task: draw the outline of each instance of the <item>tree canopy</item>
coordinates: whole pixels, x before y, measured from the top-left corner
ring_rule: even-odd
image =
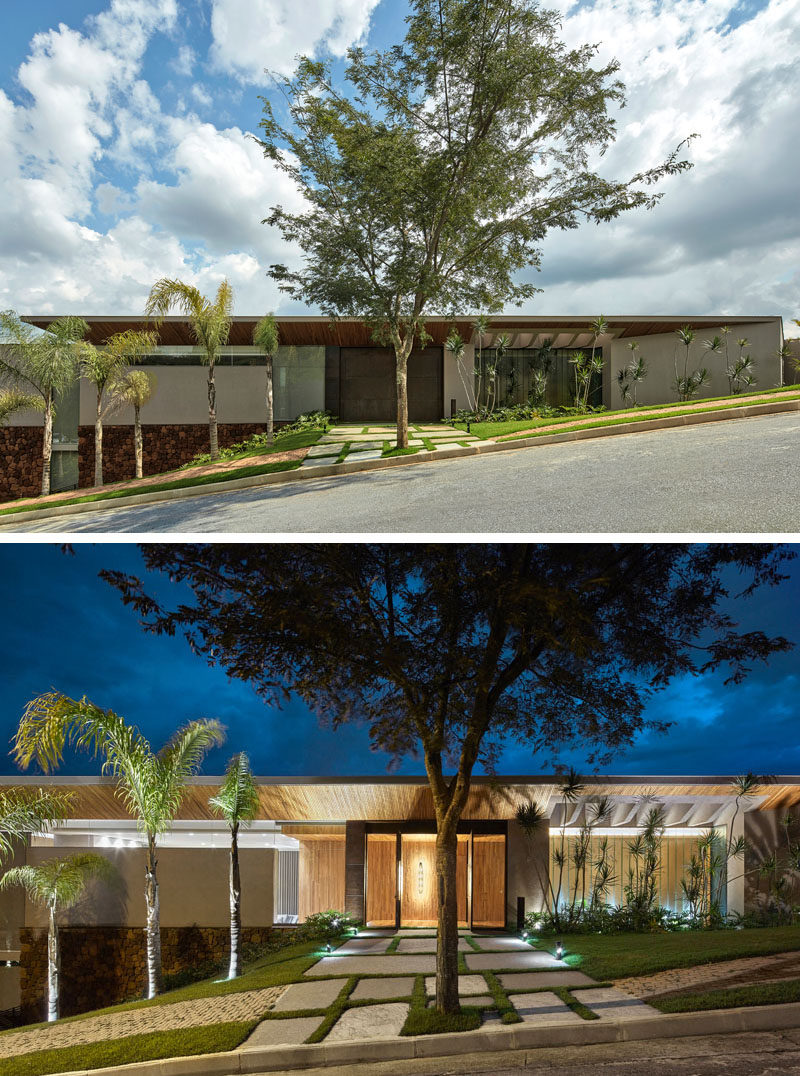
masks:
[[[344,88],[333,85],[331,65],[303,58],[293,78],[278,78],[289,119],[282,121],[267,99],[263,99],[262,147],[267,158],[290,176],[306,203],[299,213],[275,205],[265,220],[304,252],[301,268],[273,264],[268,272],[292,298],[316,305],[331,316],[358,316],[371,324],[376,341],[395,348],[398,374],[398,445],[405,442],[405,370],[412,345],[426,342],[425,316],[499,310],[532,297],[537,289],[517,275],[523,268],[540,266],[540,244],[551,229],[573,229],[583,221],[604,222],[629,209],[654,206],[662,195],[652,188],[659,180],[690,168],[678,145],[662,160],[627,178],[608,178],[595,170],[595,162],[616,139],[615,109],[625,101],[617,61],[599,65],[594,44],[571,49],[560,38],[559,15],[530,0],[411,0],[405,40],[384,52],[349,49]]]
[[[148,630],[170,634],[182,629],[195,652],[253,686],[268,703],[279,703],[293,691],[335,727],[352,720],[367,725],[373,746],[395,756],[422,755],[431,789],[437,822],[437,873],[441,880],[436,1004],[448,1011],[458,1007],[455,876],[456,834],[476,763],[492,769],[504,740],[520,741],[543,761],[555,761],[564,749],[579,742],[592,762],[605,763],[647,727],[663,730],[666,724],[647,717],[646,700],[675,677],[726,669],[730,683],[740,683],[753,665],[792,645],[759,629],[741,631],[725,603],[781,581],[781,564],[791,553],[771,545],[559,544],[329,545],[164,545],[143,547],[145,564],[192,590],[194,598],[168,609],[147,593],[141,580],[111,570],[102,573],[139,612]]]

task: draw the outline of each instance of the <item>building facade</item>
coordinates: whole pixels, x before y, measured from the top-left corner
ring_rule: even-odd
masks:
[[[530,399],[533,374],[549,341],[550,365],[545,401],[555,406],[572,402],[574,368],[569,361],[577,350],[595,350],[603,355],[603,372],[594,385],[592,402],[612,410],[623,406],[615,375],[631,360],[630,343],[637,342],[649,373],[638,388],[638,404],[674,402],[675,361],[684,355],[676,342],[675,329],[690,324],[696,334],[689,367],[707,366],[711,378],[699,396],[717,397],[729,393],[725,354],[707,353],[702,344],[721,334],[723,322],[729,327],[727,360],[733,361],[740,352],[736,341],[746,339],[760,388],[782,385],[784,374],[779,352],[784,340],[781,317],[608,317],[608,332],[595,340],[590,317],[491,317],[487,334],[476,340],[470,319],[430,318],[426,326],[432,340],[410,356],[408,389],[410,421],[424,423],[446,419],[469,404],[461,373],[443,344],[454,326],[466,342],[463,364],[467,385],[492,360],[499,337],[507,336],[508,350],[498,368],[496,404],[525,403]],[[289,422],[305,411],[327,410],[345,422],[393,422],[396,416],[393,351],[373,345],[369,328],[355,319],[330,320],[323,317],[279,317],[278,324],[281,343],[274,365],[274,412],[277,423]],[[155,398],[142,410],[145,474],[158,473],[180,466],[208,448],[206,373],[186,319],[168,316],[159,328],[159,346],[141,367],[156,378]],[[264,358],[251,343],[257,317],[236,317],[216,369],[220,445],[227,446],[264,429]],[[60,400],[54,429],[53,490],[92,485],[95,388],[82,379]],[[0,430],[0,500],[37,494],[41,470],[41,415],[22,411]],[[108,416],[104,423],[104,476],[109,483],[133,477],[133,415],[130,409]],[[115,332],[149,327],[144,320],[123,316],[89,316],[89,341],[99,347]],[[25,321],[44,330],[56,316],[26,316]]]
[[[592,834],[592,861],[599,841],[605,841],[615,867],[604,900],[621,905],[632,843],[652,805],[664,805],[664,829],[658,880],[659,903],[679,914],[686,906],[680,883],[699,839],[712,828],[724,841],[744,835],[749,845],[748,860],[729,872],[721,905],[730,913],[743,913],[760,901],[758,865],[779,845],[781,817],[800,801],[800,777],[781,777],[748,800],[737,800],[728,777],[591,777],[574,803],[560,796],[558,777],[475,778],[458,832],[458,925],[471,929],[517,928],[520,914],[540,911],[551,901],[557,873],[565,900],[573,887],[569,863],[563,874],[555,867],[554,852],[562,842],[573,843],[600,797],[609,797],[610,811]],[[258,778],[260,807],[257,819],[240,835],[243,937],[259,939],[320,911],[336,908],[373,927],[428,927],[437,924],[437,898],[434,877],[435,828],[431,795],[425,778]],[[72,954],[64,969],[86,991],[84,1008],[136,993],[145,924],[143,840],[107,778],[52,778],[46,783],[70,789],[75,795],[74,816],[17,851],[17,862],[36,864],[49,857],[90,849],[110,859],[116,869],[113,884],[93,883],[81,903],[64,916],[62,934]],[[167,963],[179,968],[223,957],[228,943],[228,830],[207,806],[221,778],[195,778],[172,829],[160,840],[159,869],[161,918]],[[32,1019],[44,993],[43,943],[47,917],[16,888],[0,893],[0,961],[21,959],[21,967],[0,967],[0,1011],[21,1004]],[[531,834],[517,822],[517,807],[533,803],[539,808],[545,823]],[[33,785],[41,781],[5,778],[3,785]]]

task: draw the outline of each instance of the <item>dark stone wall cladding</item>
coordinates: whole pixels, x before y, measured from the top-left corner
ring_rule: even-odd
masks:
[[[197,454],[209,452],[209,439],[208,424],[203,423],[183,425],[143,425],[143,472],[145,476],[171,470],[191,461]],[[105,426],[103,432],[103,476],[105,484],[133,479],[135,472],[134,439],[133,426]],[[79,487],[91,487],[94,480],[94,426],[79,426]],[[226,448],[255,434],[264,432],[264,425],[252,423],[234,423],[218,425],[218,440],[221,448]],[[276,428],[284,423],[275,422]]]
[[[39,495],[41,488],[42,456],[42,431],[40,427],[15,426],[0,427],[0,501]]]
[[[119,1002],[143,997],[146,989],[146,942],[144,928],[106,927],[62,927],[59,931],[61,954],[61,1016],[69,1016]],[[222,963],[228,960],[230,938],[229,927],[191,927],[161,928],[163,973],[168,976],[212,962]],[[47,930],[42,928],[24,928],[20,931],[21,947],[21,1002],[23,1022],[36,1022],[46,1019]],[[272,927],[243,927],[240,941],[243,947],[266,945],[276,932]]]

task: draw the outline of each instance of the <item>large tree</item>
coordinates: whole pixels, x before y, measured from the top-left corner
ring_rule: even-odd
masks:
[[[265,155],[291,177],[306,203],[302,212],[274,206],[266,220],[303,251],[304,263],[298,270],[277,263],[268,270],[283,291],[334,316],[357,316],[370,324],[376,342],[393,348],[396,360],[398,447],[407,444],[407,363],[412,347],[426,343],[425,316],[484,310],[490,313],[531,298],[537,289],[516,276],[521,269],[540,266],[540,246],[548,231],[609,220],[632,208],[653,206],[660,196],[650,188],[663,177],[689,168],[678,147],[666,160],[625,179],[610,179],[592,169],[617,135],[612,111],[622,104],[624,86],[616,77],[619,63],[596,64],[596,45],[571,49],[559,38],[560,16],[530,0],[411,0],[405,41],[383,53],[350,49],[345,74],[349,88],[333,86],[330,65],[303,58],[294,77],[278,79],[290,120],[283,124],[265,98],[261,142]]]
[[[299,546],[164,545],[143,547],[146,567],[165,573],[181,590],[172,609],[148,595],[141,580],[111,571],[103,573],[142,617],[149,630],[167,633],[184,630],[196,652],[252,685],[272,705],[294,691],[335,726],[354,720],[367,725],[373,746],[394,756],[422,755],[435,807],[438,892],[437,1006],[446,1013],[458,1010],[456,855],[458,823],[466,806],[475,765],[491,768],[504,741],[517,739],[548,764],[568,745],[579,744],[593,763],[606,761],[646,727],[665,728],[647,717],[646,699],[673,678],[727,668],[731,682],[740,682],[752,665],[791,645],[760,630],[740,631],[732,615],[733,593],[752,594],[759,586],[777,584],[785,551],[767,545],[567,544],[447,545],[330,545]],[[188,585],[195,600],[183,600]]]
[[[14,758],[25,769],[34,761],[46,772],[60,764],[67,742],[103,758],[103,771],[117,778],[116,794],[137,822],[146,842],[145,879],[148,999],[161,992],[162,985],[159,897],[157,875],[157,838],[167,830],[185,795],[187,781],[198,769],[207,751],[224,741],[224,729],[217,720],[198,720],[181,727],[156,754],[141,731],[110,710],[103,710],[85,698],[78,701],[53,691],[35,697],[27,706],[14,739]]]
[[[42,470],[41,493],[46,496],[50,491],[53,424],[58,399],[74,382],[78,375],[80,342],[88,331],[88,324],[81,318],[67,317],[55,320],[45,332],[40,332],[22,321],[13,310],[0,311],[0,327],[5,337],[5,346],[0,347],[0,378],[18,391],[34,395],[43,414]]]
[[[233,291],[226,278],[220,283],[213,301],[202,295],[197,288],[182,281],[163,277],[152,286],[145,308],[146,316],[154,318],[157,326],[174,306],[189,320],[192,333],[201,351],[201,361],[208,368],[207,387],[210,454],[212,459],[219,459],[215,371],[215,366],[221,348],[227,344],[232,321],[233,301]]]
[[[141,419],[141,410],[153,397],[156,387],[156,379],[154,375],[144,370],[131,369],[121,375],[110,387],[115,409],[130,406],[134,413],[134,438],[135,478],[143,478],[143,439]]]

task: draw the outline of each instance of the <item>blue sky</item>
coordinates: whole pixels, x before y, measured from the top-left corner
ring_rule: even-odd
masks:
[[[9,744],[26,701],[51,687],[73,696],[88,695],[96,704],[115,710],[140,727],[157,748],[181,723],[201,717],[217,717],[228,726],[228,743],[209,757],[203,772],[221,774],[230,753],[247,749],[255,771],[262,775],[366,775],[387,773],[388,757],[370,751],[365,730],[351,725],[335,732],[321,727],[300,702],[292,701],[281,711],[269,709],[244,685],[192,655],[183,638],[163,638],[145,634],[114,591],[96,576],[102,566],[141,572],[140,554],[134,545],[79,545],[70,557],[51,544],[0,544],[0,577],[4,582],[4,615],[0,629],[0,741]],[[724,687],[722,675],[677,681],[652,699],[648,715],[676,723],[667,736],[646,735],[607,768],[608,772],[654,775],[755,772],[800,774],[798,650],[757,667],[742,687]],[[784,635],[800,644],[797,615],[800,604],[800,560],[789,564],[790,579],[778,589],[764,591],[742,606],[742,625]],[[546,760],[536,759],[522,746],[510,744],[499,760],[498,773],[528,774],[546,771]],[[96,765],[88,755],[71,756],[62,773],[96,774]],[[403,774],[423,773],[419,760],[406,759],[398,770]],[[580,750],[564,756],[562,762],[586,769]],[[17,773],[5,749],[0,757],[1,774]],[[148,586],[158,594],[170,585],[157,576],[148,578]]]
[[[274,204],[298,206],[294,189],[266,163],[248,134],[258,130],[260,95],[272,93],[263,67],[289,72],[298,53],[332,54],[341,73],[341,57],[351,43],[384,48],[402,36],[406,5],[400,0],[39,0],[25,4],[4,4],[0,64],[0,306],[37,313],[139,313],[151,284],[161,275],[177,275],[211,291],[224,275],[235,285],[238,313],[293,310],[264,274],[275,259],[295,263],[299,255],[260,221]],[[600,61],[618,56],[629,102],[619,117],[619,139],[601,164],[608,175],[625,176],[660,161],[688,133],[702,135],[692,146],[693,172],[664,183],[664,199],[654,212],[627,214],[609,225],[553,234],[544,243],[543,271],[534,280],[545,291],[526,308],[529,313],[781,313],[787,318],[800,315],[800,224],[795,184],[800,164],[797,100],[800,95],[800,28],[796,0],[596,0],[592,3],[554,0],[568,44],[598,43]]]

